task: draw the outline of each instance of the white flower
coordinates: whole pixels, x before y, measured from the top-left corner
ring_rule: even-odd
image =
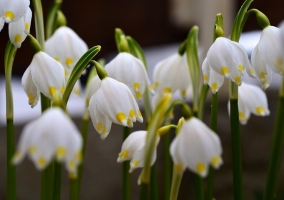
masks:
[[[8,23],[18,21],[19,19],[23,17],[27,10],[30,4],[30,0],[0,0],[0,16],[4,18],[7,24]]]
[[[66,69],[66,73],[68,79],[70,73],[77,62],[83,55],[88,49],[87,45],[86,44],[71,28],[65,26],[61,26],[63,27],[58,28],[51,37],[47,40],[45,44],[46,52],[48,54],[56,60],[60,62]]]
[[[153,92],[146,70],[143,63],[138,59],[129,53],[123,52],[117,55],[114,59],[105,66],[105,69],[109,76],[127,85],[137,100],[141,99],[146,87],[149,87],[150,91]]]
[[[106,137],[110,131],[112,122],[119,124],[124,126],[133,127],[133,123],[137,120],[143,123],[143,119],[137,104],[131,92],[128,87],[124,84],[113,79],[109,77],[105,77],[101,82],[100,86],[94,94],[90,100],[89,105],[89,112],[94,126],[97,131],[101,136],[102,140]]]
[[[215,94],[220,88],[223,84],[224,80],[224,76],[221,75],[215,72],[210,66],[206,57],[204,61],[203,60],[202,68],[204,84],[208,84],[212,90],[212,93]]]
[[[269,26],[264,29],[263,29],[259,42],[255,48],[257,48],[259,54],[256,54],[256,59],[251,61],[254,62],[261,57],[265,64],[262,64],[261,68],[263,69],[263,66],[269,66],[274,72],[278,73],[283,76],[284,74],[284,56],[283,51],[284,53],[284,47],[280,29],[276,27],[272,26]],[[255,64],[255,68],[258,68],[259,66],[256,62]]]
[[[22,43],[25,39],[29,33],[30,29],[31,20],[32,16],[32,13],[30,8],[28,8],[26,14],[21,18],[17,21],[10,23],[9,24],[9,37],[12,44],[18,48],[20,48]]]
[[[221,159],[222,150],[221,143],[219,137],[201,121],[195,117],[191,117],[182,124],[180,130],[178,134],[173,141],[170,147],[170,153],[172,157],[173,161],[179,172],[179,173],[183,173],[186,167],[187,167],[192,171],[198,174],[202,177],[206,177],[208,170],[208,164],[215,168],[219,168],[222,163],[222,157]]]
[[[21,135],[17,150],[15,155],[13,159],[13,163],[17,164],[22,161],[27,153],[33,162],[34,162],[37,169],[40,170],[44,169],[54,157],[61,162],[65,162],[67,170],[72,174],[76,174],[77,167],[81,160],[81,156],[82,140],[81,135],[74,124],[70,119],[61,109],[57,108],[51,108],[44,112],[41,117],[29,123],[25,126]]]
[[[100,77],[99,79],[98,75],[95,75],[91,80],[89,84],[88,86],[87,84],[85,97],[86,99],[86,105],[89,105],[89,102],[94,93],[99,89],[101,82]]]
[[[212,69],[217,73],[231,79],[234,82],[238,85],[241,85],[242,81],[242,77],[245,69],[246,69],[249,75],[254,77],[254,69],[250,65],[246,52],[243,46],[240,44],[223,37],[218,37],[215,41],[211,46],[207,54],[207,61]]]
[[[147,131],[138,131],[131,133],[125,140],[122,145],[121,151],[119,154],[117,161],[118,162],[120,163],[127,160],[131,160],[130,165],[130,171],[129,169],[130,174],[134,169],[141,167],[140,168],[144,166],[144,153],[145,149],[144,149],[146,141]],[[152,157],[151,165],[153,165],[156,159],[156,149],[155,147],[154,153]],[[159,136],[157,137],[156,146],[157,146],[159,142],[160,138]]]
[[[250,116],[250,112],[258,116],[266,116],[270,114],[270,112],[268,108],[267,98],[265,93],[258,87],[250,84],[247,84],[243,82],[242,86],[239,87],[238,93],[238,97],[239,119],[241,124],[246,124]]]
[[[186,96],[186,92],[189,87],[191,83],[191,81],[188,64],[187,65],[186,57],[178,54],[179,53],[176,53],[165,59],[156,64],[155,68],[154,69],[154,88],[159,91],[163,91],[167,93],[170,92],[175,93],[173,92],[179,91],[184,99]]]
[[[36,104],[36,99],[38,99],[37,94],[35,91],[35,87],[42,93],[47,97],[52,100],[54,95],[58,94],[62,95],[65,89],[65,85],[64,70],[62,65],[58,62],[45,53],[40,51],[34,55],[33,59],[30,65],[25,72],[22,79],[22,83],[24,87],[26,93],[29,98],[29,104],[33,106]]]

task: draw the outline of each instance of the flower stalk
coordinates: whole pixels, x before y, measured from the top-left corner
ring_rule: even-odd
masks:
[[[57,13],[60,9],[62,4],[62,0],[54,0],[54,1],[51,6],[47,15],[46,26],[46,39],[48,39],[52,35],[56,28],[56,23]]]
[[[129,172],[130,165],[130,161],[126,161],[124,162],[123,163],[123,178],[122,176],[123,184],[123,190],[122,194],[123,198],[121,199],[130,200],[131,198],[131,188],[130,190],[131,182]],[[128,127],[124,127],[123,136],[123,141],[129,136],[130,132],[130,128]]]

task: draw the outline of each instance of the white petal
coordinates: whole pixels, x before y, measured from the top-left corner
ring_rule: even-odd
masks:
[[[0,16],[3,16],[5,20],[7,23],[17,21],[24,16],[30,4],[30,0],[8,0],[10,1],[4,0],[0,0]]]
[[[224,82],[224,76],[221,75],[217,73],[212,69],[210,69],[210,76],[208,84],[212,90],[212,93],[215,94],[220,89]]]
[[[78,96],[81,96],[82,92],[81,91],[81,86],[80,79],[78,79],[75,84],[73,88],[72,93]]]
[[[22,18],[18,20],[18,21],[10,23],[9,26],[9,37],[12,44],[18,48],[20,48],[22,43],[25,39],[27,35],[25,34],[24,29],[25,31],[24,19]]]
[[[30,65],[32,77],[35,84],[40,92],[41,92],[47,97],[51,99],[52,99],[52,96],[56,93],[62,94],[64,90],[65,86],[64,70],[62,65],[47,54],[43,52],[38,52],[38,53],[34,55],[33,59]]]
[[[28,67],[25,72],[22,78],[22,84],[24,88],[26,95],[27,93],[28,98],[28,102],[31,107],[34,107],[36,105],[39,98],[39,92],[36,86],[33,81],[31,73],[30,67]]]
[[[25,28],[24,32],[27,34],[31,33],[30,32],[31,22],[32,16],[32,12],[30,8],[28,8],[24,16],[24,22]]]
[[[208,62],[207,58],[205,58],[202,64],[203,80],[204,85],[207,85],[210,77],[210,66]]]
[[[5,21],[3,17],[2,17],[0,17],[0,33],[3,28],[5,23]]]

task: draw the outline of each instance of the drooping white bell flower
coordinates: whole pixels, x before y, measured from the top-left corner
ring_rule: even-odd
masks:
[[[0,16],[4,18],[7,24],[8,23],[18,21],[19,19],[23,17],[27,10],[30,4],[30,0],[0,0]]]
[[[39,98],[39,92],[37,88],[32,79],[31,71],[30,67],[28,67],[23,75],[22,80],[22,84],[26,93],[28,97],[28,101],[29,105],[31,105],[32,108],[36,105]]]
[[[213,94],[215,94],[220,89],[224,82],[224,76],[221,75],[217,73],[211,68],[207,58],[205,58],[204,62],[203,60],[202,68],[204,84],[206,85],[207,84],[209,85],[211,89]]]
[[[51,100],[53,100],[53,96],[56,94],[62,95],[65,89],[64,69],[62,65],[47,54],[41,51],[36,53],[33,58],[31,63],[27,69],[25,73],[26,75],[22,79],[22,83],[25,89],[26,94],[29,98],[29,103],[31,99],[35,99],[34,94],[35,95],[33,83],[35,85],[39,92],[43,93],[47,97]],[[30,98],[30,94],[32,94],[34,98]],[[33,93],[29,88],[33,88]],[[33,79],[27,78],[28,76]],[[35,104],[34,101],[31,105]]]
[[[170,92],[174,93],[178,90],[184,99],[186,96],[186,92],[189,87],[191,83],[191,81],[188,64],[187,65],[186,57],[176,53],[165,59],[156,64],[155,68],[154,69],[154,88],[158,91]]]
[[[133,127],[133,122],[140,121],[138,122],[143,122],[143,118],[141,114],[137,104],[129,88],[124,84],[114,79],[109,77],[105,77],[101,82],[100,86],[91,98],[89,104],[89,112],[94,126],[97,131],[101,136],[102,140],[106,137],[110,131],[111,127],[111,122],[116,123],[124,126]]]
[[[284,56],[283,51],[284,53],[284,47],[280,29],[276,27],[272,26],[267,26],[267,27],[263,29],[260,39],[256,47],[254,47],[258,49],[259,55],[264,61],[266,65],[270,67],[273,71],[283,76],[284,74]],[[258,68],[258,65],[254,66]]]
[[[223,162],[221,157],[222,151],[221,143],[219,137],[201,121],[195,117],[191,117],[182,124],[179,132],[171,144],[170,149],[170,153],[172,157],[174,163],[177,168],[179,173],[183,173],[184,170],[188,167],[192,172],[196,173],[202,177],[206,177],[208,172],[208,165],[210,165],[216,169],[218,169]]]
[[[129,173],[133,172],[134,169],[144,167],[144,157],[145,149],[144,149],[146,141],[147,131],[136,131],[132,133],[124,140],[124,141],[122,145],[121,151],[119,154],[117,161],[118,162],[120,163],[127,160],[131,160],[130,162],[130,166]],[[155,162],[156,158],[156,149],[155,147],[154,153],[152,157],[151,164],[152,166]],[[159,142],[160,138],[159,136],[157,137],[156,146],[157,146]]]
[[[46,41],[45,46],[46,53],[48,54],[56,60],[60,62],[68,71],[68,75],[69,73],[73,68],[77,62],[83,55],[88,49],[87,45],[86,44],[71,28],[64,26],[58,28],[50,38]]]
[[[263,90],[267,89],[270,86],[272,78],[272,67],[268,66],[264,60],[263,59],[259,52],[258,48],[255,48],[252,53],[251,57],[252,65],[253,65],[255,69],[256,77],[260,80],[262,87]]]
[[[246,124],[249,118],[251,113],[252,113],[258,116],[266,116],[270,114],[270,112],[268,108],[268,104],[266,95],[263,90],[256,86],[249,84],[243,82],[242,86],[239,87],[238,94],[238,101],[239,115],[239,119],[241,124]]]
[[[250,76],[254,77],[254,70],[250,64],[244,47],[240,44],[223,37],[218,37],[215,41],[211,46],[207,54],[207,61],[213,70],[217,73],[231,79],[234,82],[238,85],[241,85],[242,81],[242,77],[245,70],[245,68]]]
[[[143,94],[145,91],[146,87],[149,87],[149,89],[153,94],[153,90],[151,85],[145,68],[143,63],[138,59],[129,53],[125,52],[121,52],[111,61],[105,66],[105,69],[109,76],[127,85],[137,100],[141,99]]]
[[[80,133],[74,124],[70,119],[61,109],[57,108],[51,108],[44,112],[42,116],[35,120],[27,124],[24,128],[20,138],[16,153],[13,158],[13,163],[16,164],[20,163],[24,158],[26,154],[27,154],[35,164],[36,168],[39,170],[45,169],[54,156],[58,162],[64,162],[69,173],[76,174],[77,167],[81,161],[82,138]]]
[[[96,75],[91,79],[91,80],[89,84],[88,86],[87,84],[85,96],[86,100],[86,105],[89,105],[89,102],[94,93],[97,91],[100,86],[101,82],[100,78]]]

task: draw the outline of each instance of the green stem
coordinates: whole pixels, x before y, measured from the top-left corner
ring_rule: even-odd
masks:
[[[52,35],[55,30],[56,24],[57,11],[60,10],[62,4],[62,0],[55,0],[52,5],[47,15],[46,26],[46,39],[47,39]]]
[[[13,107],[12,81],[12,70],[14,59],[17,49],[9,40],[6,47],[4,61],[5,69],[6,91],[6,115],[7,127],[6,131],[7,137],[7,155],[6,159],[7,159],[6,163],[7,169],[7,199],[10,200],[15,200],[16,198],[16,167],[13,165],[11,163],[12,158],[15,153],[15,142],[14,127],[13,120],[14,116]]]
[[[156,164],[154,164],[151,168],[151,175],[150,186],[150,190],[151,200],[157,200],[159,199],[158,190],[158,184],[157,177],[156,168]]]
[[[79,193],[78,189],[77,178],[71,177],[69,177],[69,199],[72,200],[78,200],[79,198]]]
[[[236,98],[230,98],[230,114],[231,134],[231,140],[232,152],[233,172],[233,177],[234,195],[234,199],[237,200],[243,200],[243,188],[242,167],[242,162],[241,147],[241,143],[239,127],[239,122],[238,103],[238,99]]]
[[[168,199],[172,200],[176,200],[178,196],[179,189],[183,174],[184,173],[178,173],[176,167],[174,167],[172,178],[173,181],[172,182],[170,193],[170,198]]]
[[[202,120],[203,116],[204,109],[204,105],[206,100],[207,94],[210,88],[208,85],[203,85],[199,99],[198,106],[198,118]]]
[[[165,160],[164,158],[165,170],[165,199],[168,200],[170,195],[171,181],[171,176],[170,176],[172,173],[172,163],[170,154],[169,149],[170,149],[171,137],[170,130],[169,133],[165,134],[164,137],[164,154]]]
[[[129,171],[130,165],[130,161],[125,161],[127,162],[123,162],[123,195],[123,200],[130,200],[131,198],[131,191],[130,186],[131,188],[130,175]],[[129,136],[130,132],[130,128],[126,127],[124,127],[123,140],[123,141]]]
[[[217,130],[218,114],[218,93],[217,91],[214,95],[212,92],[212,99],[211,116],[211,128],[216,134]],[[214,178],[214,170],[212,166],[210,166],[208,179],[207,186],[207,200],[212,200],[213,196]]]
[[[149,199],[148,196],[149,184],[144,183],[142,182],[140,186],[140,200],[148,200]]]
[[[78,190],[78,200],[80,196],[80,191],[82,182],[82,178],[84,162],[86,147],[87,137],[88,129],[89,117],[87,109],[86,109],[82,120],[82,124],[81,133],[83,140],[82,154],[82,158],[81,163],[78,168],[78,176],[77,180]]]
[[[62,167],[62,163],[60,163],[56,161],[54,163],[54,176],[53,193],[53,200],[60,200],[60,194],[61,190],[60,192],[61,186],[61,179]]]
[[[195,199],[198,200],[204,200],[204,189],[203,189],[204,187],[203,180],[199,175],[195,174],[194,175],[194,185],[195,191],[194,189],[195,195]]]
[[[36,38],[41,46],[42,51],[46,50],[45,49],[45,43],[44,26],[43,16],[42,5],[41,0],[32,0],[33,6],[34,6],[35,18],[35,24],[36,34]]]
[[[273,136],[272,149],[271,151],[269,164],[267,177],[266,182],[264,197],[264,200],[274,200],[274,196],[276,191],[277,181],[278,183],[279,172],[281,164],[281,159],[283,154],[284,140],[284,124],[282,118],[283,120],[284,112],[284,79],[283,77],[282,83],[279,94],[278,101],[278,107],[276,116],[275,127]]]
[[[54,168],[53,163],[55,162],[51,162],[42,172],[41,179],[41,200],[48,200],[52,199],[53,195],[53,166]]]

